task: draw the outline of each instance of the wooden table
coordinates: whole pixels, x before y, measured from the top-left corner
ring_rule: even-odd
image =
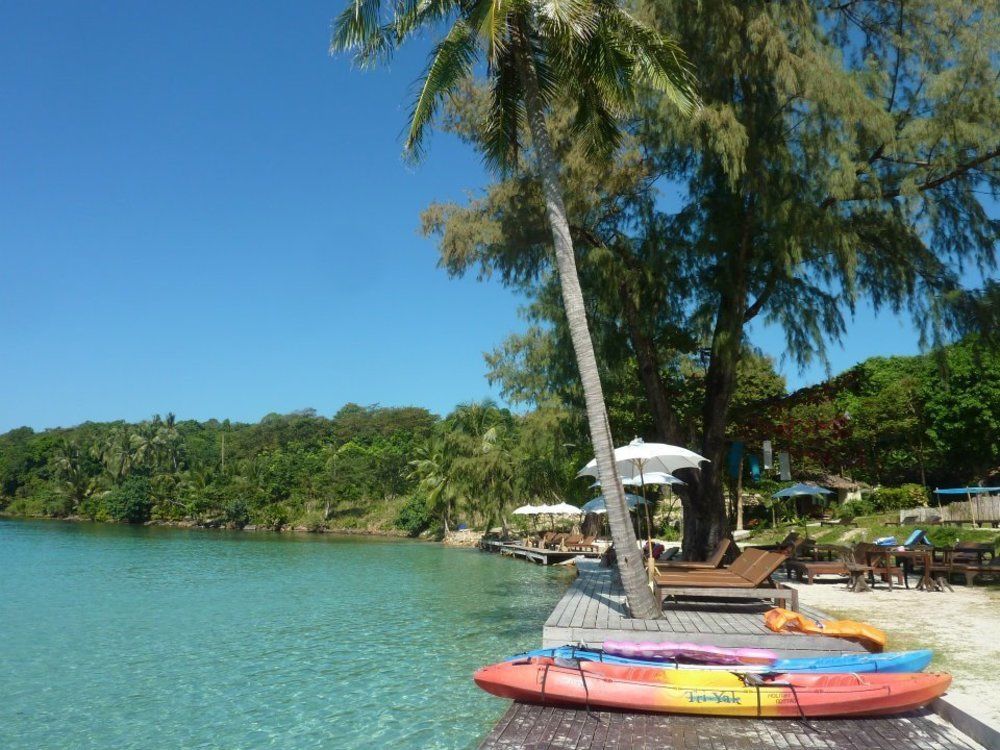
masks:
[[[926,549],[894,550],[889,551],[903,565],[904,573],[904,580],[906,580],[906,565],[908,561],[911,572],[917,563],[922,564],[922,573],[921,578],[916,587],[917,590],[941,592],[951,588],[950,584],[939,579],[935,579],[932,574],[932,568],[935,562],[934,553],[937,549],[930,548]],[[947,561],[947,556],[950,550],[939,550],[945,553],[945,564]]]

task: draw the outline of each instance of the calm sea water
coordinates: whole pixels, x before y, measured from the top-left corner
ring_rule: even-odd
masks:
[[[415,542],[0,520],[0,749],[71,750],[126,748],[340,748],[466,748],[475,745],[506,705],[476,689],[470,678],[476,666],[539,644],[541,625],[567,584],[567,574],[495,556]]]

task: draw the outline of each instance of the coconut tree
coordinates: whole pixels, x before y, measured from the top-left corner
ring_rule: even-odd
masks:
[[[575,133],[598,153],[611,153],[619,142],[619,124],[630,112],[644,86],[659,91],[683,113],[696,104],[687,65],[681,50],[671,41],[632,16],[614,0],[407,0],[389,4],[378,0],[353,0],[335,21],[331,50],[351,52],[360,66],[385,62],[396,48],[414,34],[439,29],[445,34],[433,49],[413,106],[405,148],[410,155],[419,155],[425,132],[441,102],[472,78],[476,64],[484,61],[491,102],[485,120],[485,154],[488,165],[501,171],[516,167],[523,134],[527,131],[550,226],[565,310],[584,393],[591,438],[608,502],[608,515],[625,590],[634,617],[657,617],[660,611],[648,587],[613,457],[613,444],[577,269],[560,175],[545,116],[553,105],[567,106],[575,112]]]

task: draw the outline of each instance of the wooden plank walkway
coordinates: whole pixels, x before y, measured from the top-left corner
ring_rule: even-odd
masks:
[[[500,554],[519,557],[544,565],[555,564],[576,558],[580,558],[596,560],[600,557],[600,552],[588,552],[553,550],[508,543],[500,545]]]
[[[483,750],[757,750],[808,748],[815,750],[917,750],[983,750],[980,746],[927,710],[889,718],[802,720],[719,718],[692,716],[578,710],[514,703],[479,747]]]
[[[785,657],[820,656],[847,651],[864,651],[863,647],[850,641],[822,636],[791,635],[774,633],[765,626],[762,615],[772,605],[758,602],[728,602],[711,601],[667,603],[660,620],[637,620],[628,617],[623,589],[616,571],[602,567],[597,561],[581,561],[577,563],[579,574],[543,625],[542,647],[549,648],[570,644],[583,644],[599,647],[604,640],[649,641],[679,641],[733,647],[752,647],[773,649]],[[828,619],[824,614],[803,606],[803,613],[814,618]]]

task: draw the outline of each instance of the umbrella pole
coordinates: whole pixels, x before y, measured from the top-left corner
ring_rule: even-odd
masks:
[[[652,527],[648,504],[646,500],[643,467],[642,461],[639,463],[640,477],[640,485],[642,489],[642,494],[647,526],[648,558],[648,562],[647,566],[650,582],[652,583],[655,573],[655,561],[652,554],[653,546],[651,532]]]

